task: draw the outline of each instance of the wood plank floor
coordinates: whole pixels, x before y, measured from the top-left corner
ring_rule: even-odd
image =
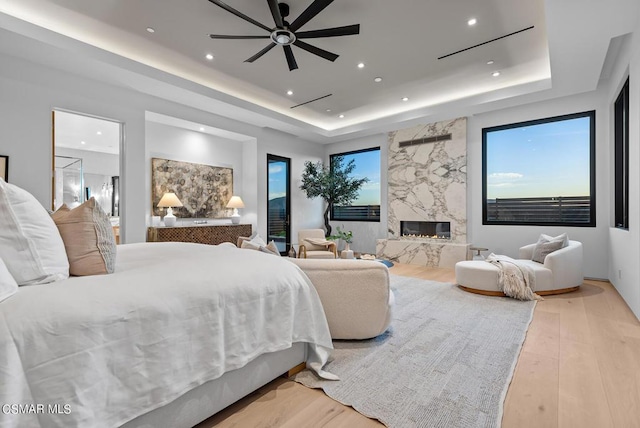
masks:
[[[506,397],[502,424],[503,428],[566,428],[640,427],[640,323],[611,284],[607,282],[587,280],[579,291],[563,295],[547,296],[544,301],[538,303]],[[282,377],[274,381],[199,425],[197,428],[220,427],[347,427],[352,428],[382,426],[378,422],[367,418],[329,398],[320,391],[309,389]],[[454,269],[432,268],[398,264],[390,270],[394,274],[445,282],[455,282]]]

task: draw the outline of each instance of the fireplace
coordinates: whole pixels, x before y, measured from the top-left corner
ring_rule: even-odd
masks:
[[[400,236],[403,238],[419,238],[440,239],[449,240],[451,239],[450,222],[434,221],[400,221]]]

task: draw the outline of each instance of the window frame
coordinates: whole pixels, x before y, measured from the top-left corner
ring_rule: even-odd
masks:
[[[335,210],[333,204],[330,213],[330,217],[332,221],[346,221],[369,222],[381,222],[381,214],[379,211],[377,218],[368,218],[364,219],[360,218],[340,217],[335,217]],[[339,153],[330,154],[329,159],[329,164],[331,167],[333,158],[337,156],[345,156],[374,151],[378,151],[381,155],[381,147],[379,146]],[[382,196],[380,193],[380,198],[382,203]],[[381,209],[381,202],[380,204],[380,211]]]
[[[520,122],[497,126],[482,128],[482,225],[488,225],[523,226],[552,226],[575,227],[596,227],[596,140],[596,110],[591,110],[582,112],[556,116],[533,120]],[[511,221],[501,220],[488,220],[487,187],[487,137],[489,133],[504,130],[531,126],[576,119],[585,117],[590,118],[589,131],[590,144],[589,153],[590,184],[589,182],[590,193],[589,197],[590,201],[590,215],[589,222],[584,223],[568,222]]]
[[[629,230],[629,78],[627,77],[626,81],[622,87],[614,103],[613,109],[614,113],[614,219],[614,227],[623,230]]]

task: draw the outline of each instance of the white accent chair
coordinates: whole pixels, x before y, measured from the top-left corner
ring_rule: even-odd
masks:
[[[319,296],[323,306],[328,323],[332,339],[366,339],[375,337],[385,332],[391,323],[392,309],[395,303],[394,295],[390,287],[388,267],[378,261],[352,260],[329,260],[287,259],[299,266],[311,281]]]
[[[303,229],[298,232],[299,251],[298,256],[299,258],[320,259],[333,259],[337,258],[337,247],[335,242],[330,242],[326,245],[318,245],[311,242],[310,240],[326,240],[324,230],[320,229]]]
[[[583,265],[583,248],[581,242],[569,240],[567,246],[553,252],[546,256],[543,264],[531,260],[536,244],[530,244],[520,248],[518,261],[523,263],[532,268],[535,274],[535,287],[533,291],[540,295],[560,294],[577,290],[584,280]],[[498,287],[498,280],[499,268],[485,261],[462,261],[455,264],[456,281],[459,286],[466,291],[488,295],[505,296]]]

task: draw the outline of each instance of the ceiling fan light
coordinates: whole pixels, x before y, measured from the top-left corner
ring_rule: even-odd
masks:
[[[286,34],[278,34],[276,37],[277,44],[278,43],[284,45],[290,42],[290,37]]]

